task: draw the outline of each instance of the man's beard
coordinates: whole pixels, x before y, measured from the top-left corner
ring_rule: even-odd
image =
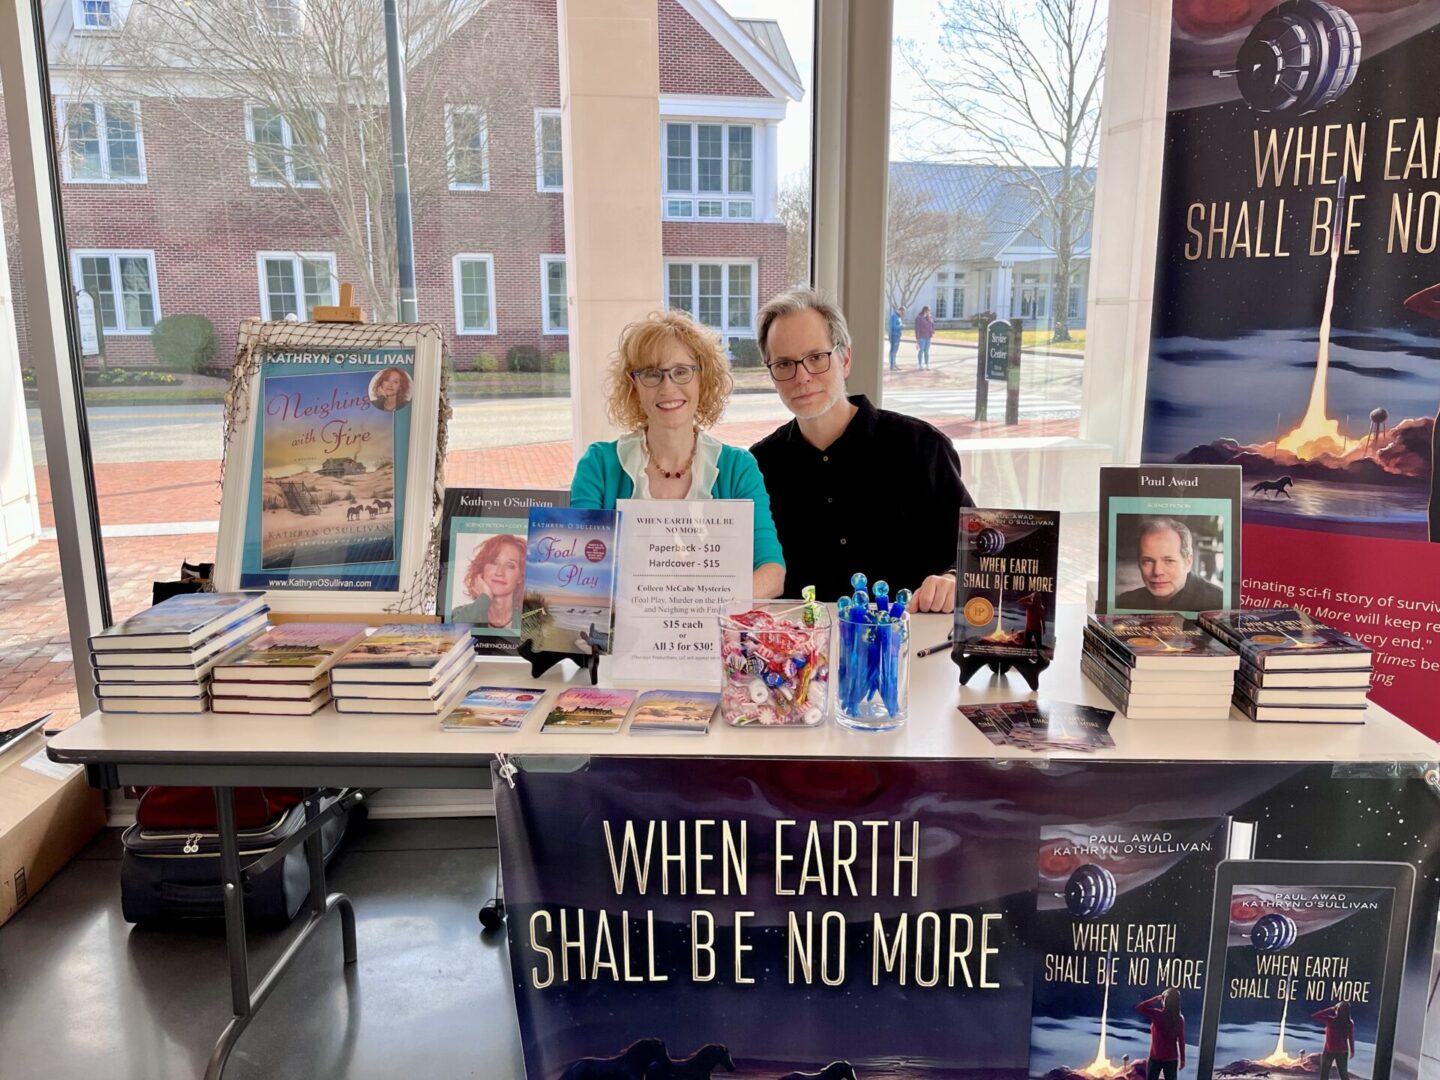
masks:
[[[793,408],[791,410],[794,416],[800,420],[812,420],[820,418],[846,399],[843,387],[830,395],[824,402],[810,407],[804,411],[798,411]]]

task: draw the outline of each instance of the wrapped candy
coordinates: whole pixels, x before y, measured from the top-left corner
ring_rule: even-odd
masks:
[[[723,674],[721,713],[728,723],[744,726],[812,726],[822,722],[828,710],[829,662],[832,622],[829,609],[814,600],[814,588],[807,588],[801,605],[773,603],[719,617]]]

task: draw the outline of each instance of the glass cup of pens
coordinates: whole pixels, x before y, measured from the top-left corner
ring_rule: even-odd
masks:
[[[757,603],[743,611],[730,612],[719,617],[723,669],[720,714],[727,723],[738,726],[815,726],[824,721],[828,709],[832,623],[829,608],[816,602],[813,586],[802,590],[804,603]]]
[[[887,582],[876,581],[873,600],[866,589],[867,578],[858,572],[851,580],[854,596],[838,598],[837,719],[842,725],[858,730],[883,731],[899,728],[907,719],[910,672],[910,620],[906,609],[912,594],[904,588],[891,600]]]

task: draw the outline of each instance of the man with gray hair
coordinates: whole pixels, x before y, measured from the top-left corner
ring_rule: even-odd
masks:
[[[1137,539],[1137,561],[1144,585],[1116,596],[1115,605],[1120,610],[1198,612],[1224,608],[1224,596],[1220,588],[1193,574],[1194,546],[1192,532],[1183,521],[1169,517],[1142,518]]]
[[[795,419],[750,447],[764,475],[787,568],[784,596],[797,596],[804,585],[815,584],[820,598],[829,601],[851,591],[850,576],[858,571],[888,583],[893,597],[902,587],[914,590],[911,611],[953,611],[960,507],[974,505],[962,481],[959,459],[949,437],[922,420],[877,408],[862,395],[846,397],[845,382],[851,367],[851,340],[843,314],[818,291],[800,287],[778,294],[758,314],[758,345],[780,398]]]

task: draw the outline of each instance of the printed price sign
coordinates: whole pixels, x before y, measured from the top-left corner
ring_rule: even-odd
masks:
[[[1012,336],[1012,328],[1007,322],[995,321],[989,325],[986,344],[986,375],[989,380],[1006,380],[1008,372],[1010,347]]]
[[[753,538],[753,504],[746,500],[669,501],[621,500],[616,504],[621,516],[612,663],[615,678],[679,680],[694,683],[718,683],[720,675],[716,614],[735,604],[748,601],[752,588]]]

